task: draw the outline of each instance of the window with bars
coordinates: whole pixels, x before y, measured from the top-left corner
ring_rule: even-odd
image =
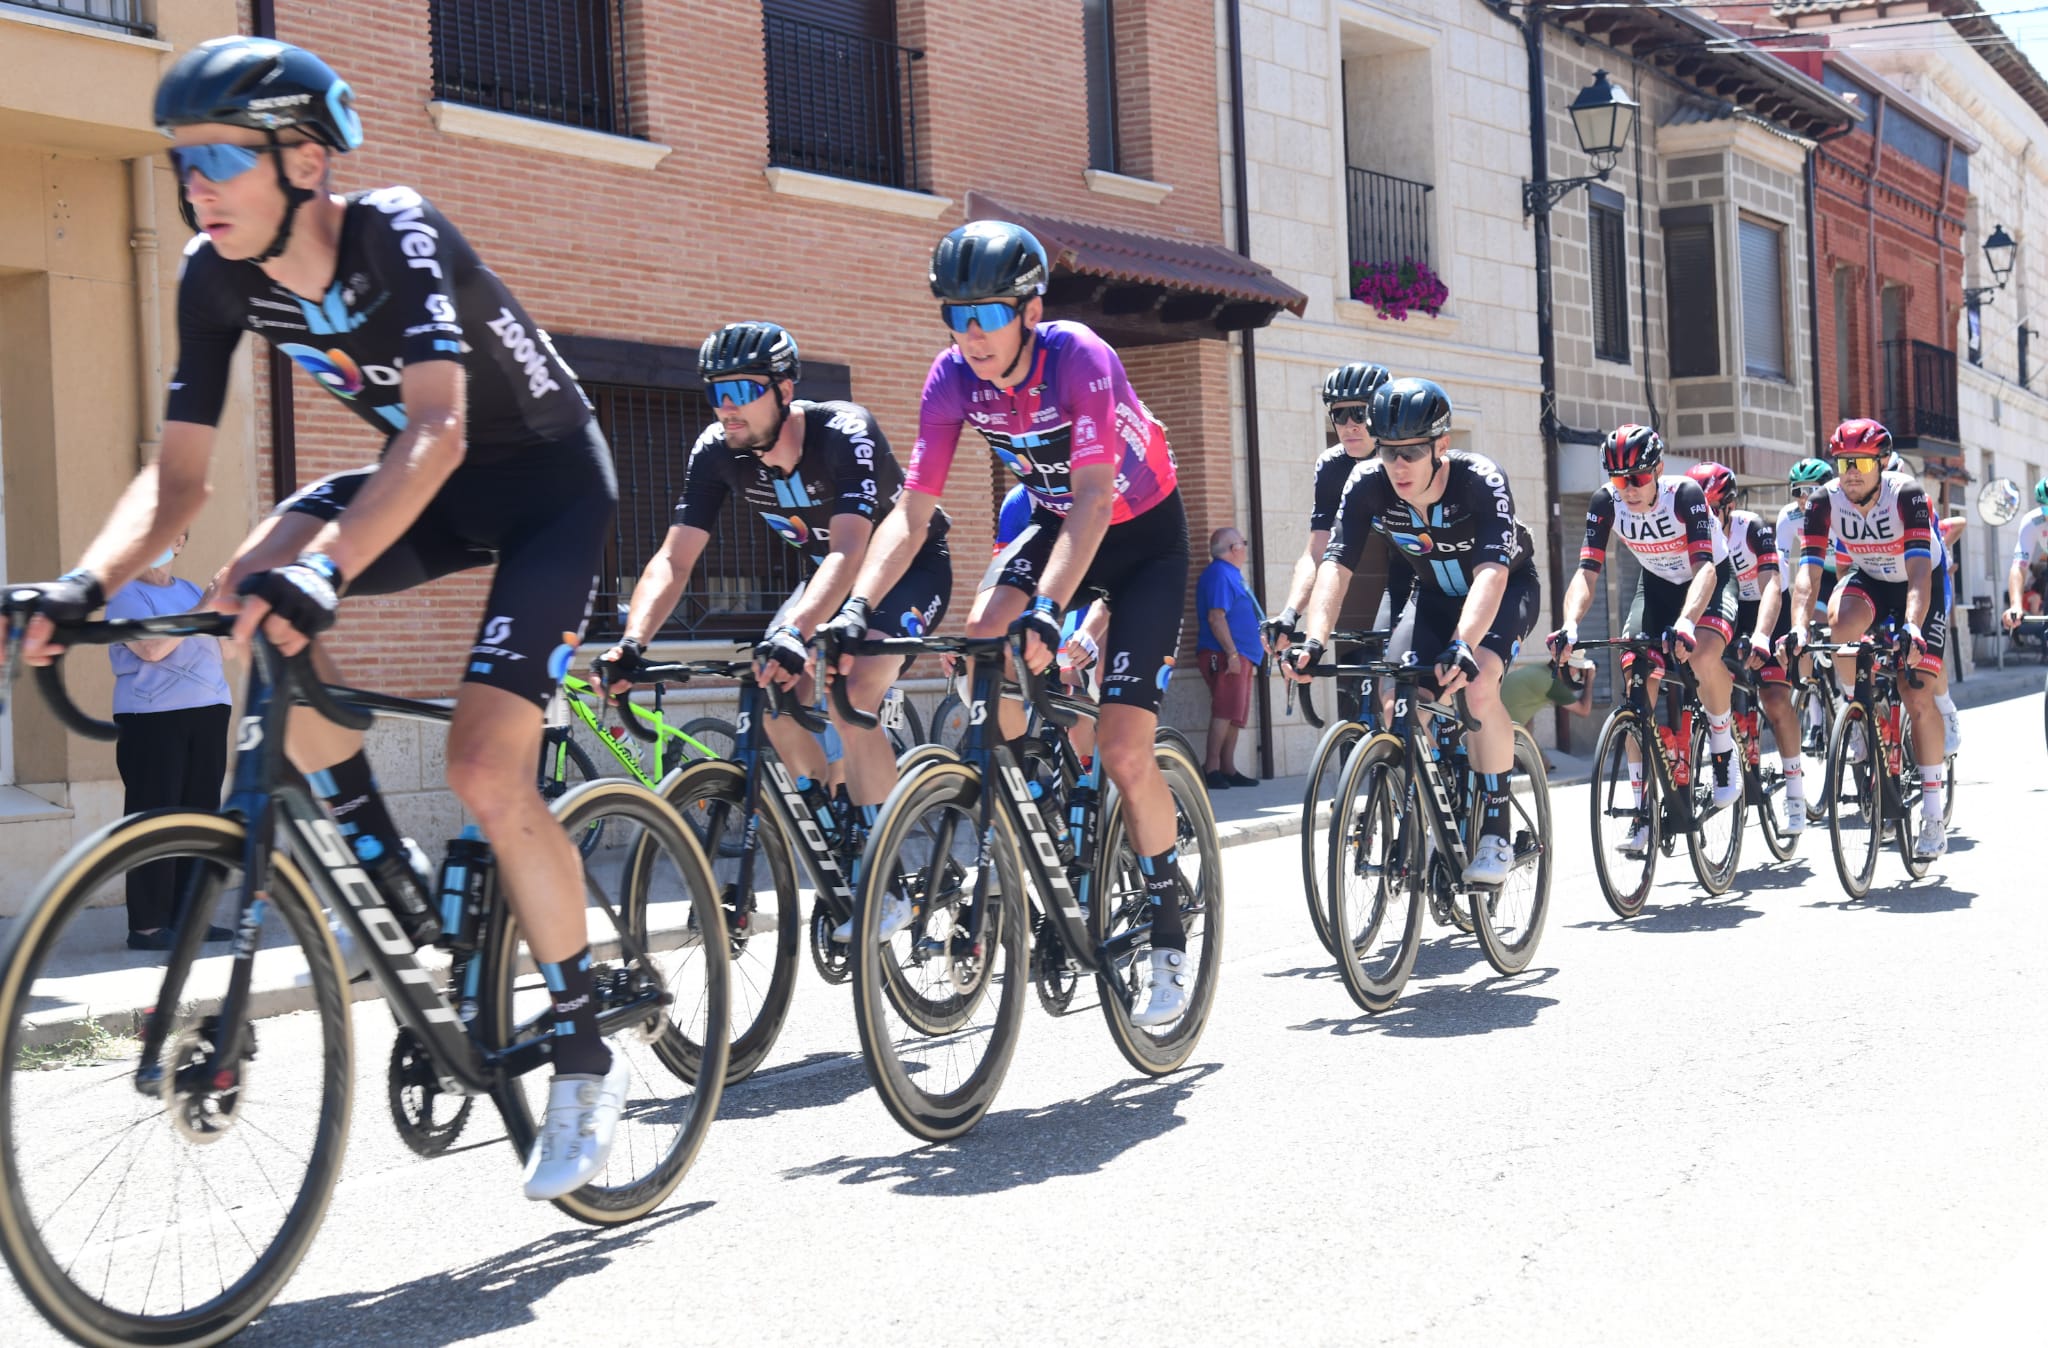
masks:
[[[1591,282],[1595,355],[1601,359],[1629,363],[1627,260],[1624,201],[1618,192],[1593,185],[1588,210]]]
[[[1739,251],[1745,372],[1752,376],[1784,380],[1787,376],[1784,301],[1782,228],[1746,217],[1739,221]]]
[[[1716,259],[1712,207],[1681,207],[1663,210],[1659,218],[1664,237],[1670,372],[1674,378],[1719,375],[1720,365]]]
[[[624,0],[429,0],[435,99],[616,135],[633,136],[624,47]]]

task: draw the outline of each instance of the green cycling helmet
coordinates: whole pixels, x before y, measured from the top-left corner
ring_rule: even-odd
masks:
[[[2036,484],[2034,491],[2034,497],[2037,503],[2044,511],[2048,511],[2048,478],[2044,478]]]
[[[1809,457],[1801,460],[1791,469],[1788,480],[1791,487],[1798,488],[1823,486],[1833,481],[1837,475],[1833,466],[1821,459]]]

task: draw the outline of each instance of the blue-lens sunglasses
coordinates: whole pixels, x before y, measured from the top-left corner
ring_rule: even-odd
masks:
[[[737,407],[743,407],[764,396],[768,390],[768,384],[760,380],[740,378],[741,379],[714,380],[709,387],[712,406],[716,408],[730,401]]]
[[[219,184],[241,176],[259,163],[267,147],[254,147],[230,144],[202,144],[172,147],[168,152],[178,180],[182,183],[190,172],[196,171],[211,182]]]
[[[943,321],[952,332],[963,334],[968,331],[970,324],[978,323],[985,333],[994,332],[1017,320],[1019,313],[1019,306],[996,301],[972,303],[944,303],[940,305]]]

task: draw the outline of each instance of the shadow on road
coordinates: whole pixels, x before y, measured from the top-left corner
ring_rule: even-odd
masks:
[[[720,1104],[720,1119],[757,1119],[802,1109],[834,1106],[868,1089],[869,1080],[859,1055],[840,1051],[822,1051],[759,1073],[725,1091]]]
[[[533,1306],[568,1280],[602,1272],[618,1252],[658,1237],[664,1229],[713,1207],[710,1201],[697,1201],[667,1210],[643,1221],[621,1227],[567,1230],[538,1239],[482,1262],[392,1287],[273,1305],[238,1341],[245,1343],[402,1342],[414,1345],[444,1345],[534,1323]]]
[[[785,1179],[838,1177],[842,1184],[885,1183],[898,1193],[946,1197],[1006,1191],[1063,1177],[1093,1173],[1138,1145],[1176,1129],[1186,1121],[1177,1111],[1203,1079],[1222,1069],[1213,1062],[1162,1078],[1126,1081],[1081,1098],[1038,1108],[990,1112],[965,1138],[901,1153],[863,1158],[842,1156],[782,1172]]]
[[[1573,924],[1576,929],[1621,930],[1660,933],[1688,933],[1728,930],[1763,914],[1762,910],[1749,907],[1739,902],[1745,893],[1732,893],[1714,898],[1702,897],[1686,903],[1647,903],[1639,916],[1631,919],[1610,918]],[[1797,885],[1789,884],[1767,886],[1771,888],[1791,888]]]
[[[1978,894],[1971,891],[1960,891],[1935,878],[1918,882],[1905,882],[1889,887],[1873,886],[1864,899],[1843,898],[1813,902],[1809,907],[1841,909],[1847,911],[1878,911],[1912,914],[1924,914],[1956,911],[1969,908]]]
[[[1556,975],[1556,969],[1530,970],[1511,979],[1492,978],[1471,984],[1437,984],[1407,996],[1386,1013],[1345,1018],[1318,1018],[1289,1028],[1299,1031],[1325,1031],[1334,1035],[1382,1034],[1399,1037],[1447,1038],[1529,1027],[1544,1008],[1558,1004],[1555,998],[1532,995],[1526,990],[1540,985]]]
[[[1333,979],[1338,978],[1338,971],[1334,963],[1315,966],[1299,966],[1284,970],[1269,971],[1263,976],[1269,978],[1284,978]]]

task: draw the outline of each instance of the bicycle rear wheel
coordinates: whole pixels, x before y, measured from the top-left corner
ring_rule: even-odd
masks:
[[[1490,964],[1503,976],[1518,974],[1527,967],[1539,943],[1547,916],[1550,894],[1550,815],[1547,779],[1542,752],[1525,728],[1516,726],[1514,770],[1510,791],[1509,828],[1514,860],[1507,880],[1499,890],[1474,895],[1472,905],[1480,944]]]
[[[1802,758],[1819,766],[1820,780],[1816,788],[1808,791],[1807,813],[1810,825],[1817,825],[1825,820],[1828,802],[1832,795],[1832,785],[1826,776],[1829,744],[1833,721],[1832,698],[1813,682],[1802,682],[1793,698],[1802,736]],[[1832,674],[1824,671],[1823,676],[1832,679]]]
[[[1693,824],[1688,833],[1688,853],[1696,878],[1709,895],[1719,895],[1728,891],[1737,872],[1747,806],[1740,796],[1729,806],[1715,808],[1712,799],[1716,772],[1709,746],[1709,735],[1704,714],[1695,714],[1690,751],[1691,755],[1690,796]],[[1731,774],[1744,772],[1740,757],[1742,747],[1739,740],[1728,767]]]
[[[1594,757],[1590,816],[1595,867],[1605,900],[1617,916],[1627,919],[1639,915],[1652,885],[1662,834],[1662,814],[1648,728],[1635,712],[1624,708],[1611,713],[1602,729]]]
[[[605,1167],[591,1183],[553,1202],[577,1219],[601,1226],[629,1221],[652,1211],[681,1181],[707,1134],[723,1089],[730,1037],[728,939],[711,869],[687,827],[665,800],[636,784],[612,780],[580,787],[557,804],[556,815],[571,831],[599,817],[641,865],[637,877],[623,862],[585,861],[584,871],[595,988],[601,1016],[653,992],[668,999],[633,1023],[606,1027],[606,1043],[613,1054],[626,1054],[631,1070],[626,1105]],[[549,1033],[553,1004],[509,909],[500,913],[485,951],[482,1006],[484,1043],[499,1050]],[[493,1092],[515,1152],[523,1159],[531,1150],[549,1089],[548,1073],[536,1070],[502,1082]],[[628,915],[635,911],[655,926],[634,927]]]
[[[1198,1043],[1212,1006],[1222,966],[1224,894],[1220,846],[1205,784],[1197,761],[1170,735],[1155,739],[1155,756],[1176,805],[1176,858],[1183,884],[1181,910],[1190,983],[1186,1007],[1178,1019],[1150,1029],[1134,1026],[1129,1019],[1131,1002],[1141,993],[1139,971],[1148,961],[1149,943],[1140,945],[1111,966],[1097,970],[1101,1005],[1113,1039],[1131,1066],[1149,1075],[1162,1075],[1182,1067]],[[1089,909],[1090,931],[1099,945],[1153,919],[1139,855],[1129,836],[1122,792],[1111,793],[1102,813],[1096,867]]]
[[[1324,883],[1329,900],[1328,920],[1340,975],[1349,995],[1365,1011],[1376,1013],[1389,1009],[1403,991],[1419,951],[1422,918],[1421,831],[1427,826],[1415,792],[1404,774],[1402,743],[1393,736],[1373,736],[1351,754],[1337,791],[1329,869]]]
[[[539,780],[541,795],[551,808],[570,790],[586,782],[600,779],[600,775],[586,750],[574,740],[569,727],[564,727],[544,740]],[[602,846],[603,820],[598,819],[573,836],[579,852],[587,858]]]
[[[1915,751],[1912,714],[1902,709],[1902,740],[1900,754],[1901,774],[1896,783],[1896,792],[1899,808],[1894,830],[1900,856],[1909,877],[1915,879],[1923,878],[1932,865],[1933,858],[1919,858],[1915,853],[1921,828],[1925,822],[1922,812],[1924,793]]]
[[[965,739],[969,725],[967,708],[956,692],[949,691],[939,703],[930,723],[930,743],[942,746],[958,753]]]
[[[1863,704],[1850,700],[1839,709],[1828,752],[1828,779],[1835,787],[1827,816],[1836,871],[1845,891],[1856,899],[1867,895],[1883,840],[1884,803],[1879,779],[1881,750]]]
[[[215,1013],[233,965],[223,945],[203,946],[178,995],[180,1012],[160,1062],[163,1087],[149,1096],[138,1092],[139,1037],[147,1012],[163,991],[169,952],[108,954],[125,929],[121,907],[92,906],[119,893],[127,876],[145,866],[175,866],[187,922],[232,921],[239,910],[245,829],[229,817],[165,810],[128,817],[76,846],[44,882],[0,950],[0,1247],[26,1296],[55,1327],[77,1342],[98,1345],[212,1343],[248,1325],[283,1288],[320,1226],[345,1150],[352,1082],[350,1021],[338,954],[315,896],[289,858],[273,856],[253,968],[256,990],[301,1008],[251,1023],[249,1051],[230,1086],[191,1077],[211,1047]],[[111,964],[127,970],[132,1001],[107,1003],[106,980],[88,978]]]
[[[679,743],[664,741],[663,748],[669,759],[667,767],[672,770],[709,757],[728,761],[733,755],[736,744],[736,731],[731,723],[719,717],[700,717],[685,723],[679,733],[689,738]]]
[[[1330,933],[1327,884],[1338,794],[1349,753],[1367,732],[1360,723],[1348,719],[1333,723],[1320,737],[1308,771],[1302,804],[1300,838],[1304,893],[1315,934],[1327,952],[1336,957],[1338,953]]]
[[[670,775],[661,795],[681,815],[711,863],[725,919],[729,950],[731,996],[729,1022],[731,1037],[725,1084],[736,1084],[756,1070],[775,1044],[792,1003],[804,926],[795,867],[790,848],[771,811],[755,811],[752,877],[744,895],[738,890],[747,833],[745,772],[735,763],[706,759]],[[637,932],[674,926],[674,918],[648,920],[648,883],[659,872],[651,836],[646,834],[629,865],[628,922]],[[676,1071],[693,1082],[701,1063],[701,1047],[678,1028]]]
[[[1023,883],[1013,840],[1000,812],[984,847],[978,824],[980,780],[972,766],[933,760],[897,783],[870,836],[855,921],[852,962],[856,1023],[868,1072],[888,1112],[903,1128],[925,1141],[946,1141],[971,1129],[993,1103],[1019,1039],[1029,975]],[[920,909],[918,917],[884,946],[881,936],[882,897],[893,891]]]

